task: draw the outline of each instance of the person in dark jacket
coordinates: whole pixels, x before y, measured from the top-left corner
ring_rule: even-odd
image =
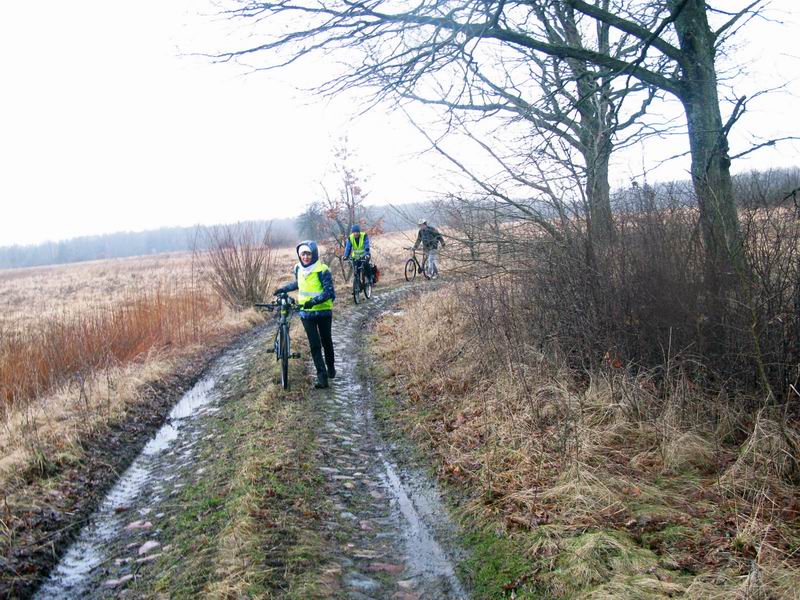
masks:
[[[303,241],[295,248],[300,262],[294,267],[295,281],[278,288],[275,293],[298,290],[298,302],[300,318],[308,338],[311,353],[316,371],[315,388],[328,388],[328,379],[333,379],[336,375],[334,349],[331,331],[332,326],[333,304],[335,297],[333,278],[328,266],[320,261],[317,244],[313,241]]]
[[[445,242],[443,236],[435,227],[429,226],[425,219],[421,219],[418,223],[419,228],[417,238],[414,247],[415,251],[421,244],[424,252],[427,257],[427,272],[433,280],[438,276],[438,246],[445,247]]]

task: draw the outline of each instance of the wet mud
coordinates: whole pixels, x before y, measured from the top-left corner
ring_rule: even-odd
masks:
[[[61,598],[88,598],[113,596],[113,590],[122,587],[131,580],[142,566],[158,559],[163,543],[159,525],[166,515],[165,507],[184,485],[181,474],[202,472],[202,466],[198,465],[195,454],[202,442],[212,442],[214,434],[207,431],[208,417],[220,411],[219,403],[227,398],[226,389],[244,368],[248,351],[263,343],[263,335],[251,339],[245,347],[230,350],[220,357],[171,410],[166,421],[116,483],[34,597],[43,600],[55,600]]]
[[[110,424],[108,428],[85,435],[81,441],[84,457],[79,463],[54,466],[51,476],[57,478],[57,484],[42,478],[19,483],[3,491],[5,502],[2,517],[3,535],[7,537],[9,550],[0,557],[0,598],[29,599],[83,527],[87,524],[107,493],[161,425],[176,402],[203,374],[207,368],[223,351],[242,346],[261,333],[257,330],[223,341],[203,354],[188,361],[172,375],[144,390],[138,401],[130,406],[124,419]]]
[[[329,500],[330,512],[323,520],[322,533],[329,543],[331,561],[328,565],[330,597],[357,600],[435,600],[465,599],[470,596],[458,576],[457,565],[463,556],[456,543],[456,533],[433,482],[404,458],[408,450],[384,440],[373,413],[376,397],[373,383],[368,374],[368,327],[383,311],[388,310],[412,288],[405,286],[388,291],[376,290],[371,301],[355,307],[345,299],[336,314],[333,331],[337,357],[337,375],[328,389],[313,390],[311,401],[319,412],[318,451],[317,461],[325,477],[325,489],[320,491]],[[173,408],[166,422],[110,490],[35,596],[40,599],[132,597],[128,586],[134,579],[158,576],[147,571],[171,545],[165,533],[168,520],[175,518],[176,500],[182,487],[198,479],[207,467],[200,459],[200,449],[213,443],[218,422],[217,412],[240,393],[248,366],[271,339],[270,329],[262,328],[240,344],[221,355]]]
[[[455,542],[456,529],[449,519],[435,486],[421,470],[415,469],[405,460],[398,463],[405,451],[386,442],[380,434],[373,413],[376,398],[372,382],[367,375],[366,329],[382,312],[392,306],[408,289],[400,288],[393,291],[375,294],[370,302],[337,317],[334,326],[334,340],[337,353],[338,372],[331,389],[318,392],[325,424],[320,436],[321,463],[326,464],[327,493],[338,510],[335,521],[326,525],[339,541],[336,559],[341,567],[341,582],[347,598],[412,600],[419,599],[460,599],[469,597],[457,575],[456,566],[462,555]]]

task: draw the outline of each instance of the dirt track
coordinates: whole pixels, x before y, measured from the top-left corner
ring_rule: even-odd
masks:
[[[341,296],[333,328],[339,372],[330,389],[313,391],[312,403],[320,413],[317,463],[324,474],[324,489],[318,491],[328,499],[331,510],[321,522],[330,550],[330,597],[360,599],[395,598],[399,600],[464,598],[468,596],[456,574],[460,553],[453,541],[456,533],[439,501],[434,485],[407,461],[404,448],[385,443],[372,416],[375,397],[364,350],[365,327],[409,290],[408,286],[385,292],[377,291],[372,301],[352,308],[352,298]],[[265,329],[247,342],[224,353],[174,408],[167,423],[116,484],[36,598],[88,597],[93,598],[124,597],[131,582],[159,576],[155,568],[162,550],[170,548],[167,523],[178,518],[175,498],[183,487],[197,482],[210,465],[200,459],[214,442],[220,422],[217,416],[227,403],[236,401],[248,384],[247,373],[261,359],[272,335]]]

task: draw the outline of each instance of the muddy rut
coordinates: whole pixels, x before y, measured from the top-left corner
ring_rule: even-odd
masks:
[[[380,433],[372,411],[376,400],[373,383],[368,374],[367,327],[383,312],[391,309],[411,288],[403,287],[388,291],[377,291],[368,303],[336,312],[333,331],[337,357],[337,376],[327,390],[312,390],[314,405],[320,413],[318,461],[324,474],[325,489],[319,491],[329,499],[334,510],[322,524],[334,567],[327,570],[337,582],[331,597],[357,600],[390,598],[400,600],[469,598],[469,594],[457,576],[457,566],[463,556],[455,543],[456,533],[433,482],[407,458],[410,452],[399,443],[388,443]],[[197,449],[204,444],[213,444],[215,433],[214,416],[226,402],[236,401],[246,369],[273,335],[266,327],[244,344],[221,355],[197,384],[179,400],[166,423],[117,482],[35,597],[40,599],[132,597],[127,587],[134,579],[159,576],[149,570],[170,543],[164,533],[163,520],[175,517],[174,499],[182,487],[201,477],[206,468]],[[352,299],[344,296],[337,304],[352,304]]]

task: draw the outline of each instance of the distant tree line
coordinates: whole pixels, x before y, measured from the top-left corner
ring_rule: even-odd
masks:
[[[170,227],[134,232],[120,232],[91,236],[85,236],[59,241],[46,242],[34,245],[17,245],[0,247],[0,269],[19,268],[69,263],[112,258],[117,258],[201,249],[207,243],[209,226]],[[394,231],[411,227],[420,214],[429,219],[435,212],[431,204],[415,203],[415,204],[373,206],[366,207],[371,219],[384,219],[384,231]],[[307,210],[300,217],[267,221],[256,221],[252,223],[256,232],[270,228],[270,236],[273,246],[283,246],[294,244],[300,237],[316,237],[313,224],[308,222],[309,215]]]
[[[19,245],[0,247],[0,268],[16,268],[79,262],[93,260],[146,255],[170,252],[189,251],[204,243],[208,236],[204,233],[210,228],[205,226],[193,227],[170,227],[134,232],[120,232],[91,236],[85,236],[59,241],[23,246]],[[271,227],[273,240],[277,244],[289,242],[296,234],[294,219],[253,222],[257,229]]]

